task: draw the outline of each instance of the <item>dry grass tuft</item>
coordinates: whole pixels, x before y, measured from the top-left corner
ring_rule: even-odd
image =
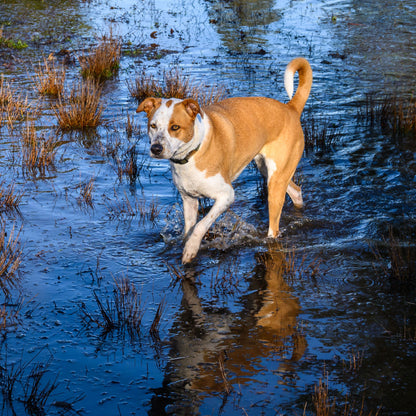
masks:
[[[4,81],[4,77],[5,76],[1,75],[0,80],[0,129],[3,125],[7,125],[9,128],[13,129],[15,121],[23,120],[24,116],[30,107],[27,97],[23,98],[11,87],[9,83]]]
[[[112,296],[112,298],[107,297],[105,300],[100,299],[98,293],[94,290],[94,296],[100,312],[98,317],[90,314],[83,305],[81,310],[85,321],[89,323],[93,323],[102,328],[105,335],[113,330],[126,331],[133,337],[140,335],[141,324],[144,312],[141,299],[141,295],[137,290],[134,284],[126,277],[115,280]]]
[[[0,183],[0,215],[2,212],[17,211],[22,198],[24,194],[15,193],[14,184],[8,186],[7,189],[4,185],[5,183],[4,181]]]
[[[59,95],[58,104],[52,107],[58,120],[58,125],[62,130],[94,128],[102,123],[101,115],[104,107],[100,104],[101,88],[96,81],[87,80],[74,85],[69,96]]]
[[[44,58],[43,67],[40,63],[38,69],[35,69],[35,73],[36,75],[34,79],[35,87],[39,93],[43,95],[58,96],[63,93],[66,74],[65,67],[63,66],[59,69],[55,67],[55,58],[52,56]]]
[[[128,83],[128,88],[132,96],[140,102],[147,97],[176,98],[182,99],[187,98],[194,98],[202,105],[208,105],[220,101],[226,97],[226,93],[224,88],[215,88],[207,89],[201,85],[199,86],[193,85],[191,81],[178,70],[176,69],[168,72],[164,72],[162,82],[157,81],[153,76],[147,76],[144,73],[136,77],[135,84]]]
[[[119,37],[114,36],[111,29],[109,35],[104,35],[101,39],[98,45],[89,55],[80,57],[79,60],[81,67],[81,72],[84,78],[91,78],[99,82],[103,81],[112,77],[116,74],[120,66],[121,48],[121,41]]]
[[[42,177],[46,177],[46,172],[55,168],[55,160],[58,147],[61,143],[53,135],[47,139],[42,136],[38,137],[34,124],[34,123],[27,121],[26,124],[26,128],[23,130],[21,143],[22,151],[22,168],[24,172],[28,172],[35,176],[38,174]]]
[[[5,224],[2,224],[0,230],[0,288],[7,297],[10,293],[10,290],[17,287],[20,281],[20,278],[17,272],[22,260],[22,249],[19,240],[20,231],[16,234],[14,225],[7,235]]]

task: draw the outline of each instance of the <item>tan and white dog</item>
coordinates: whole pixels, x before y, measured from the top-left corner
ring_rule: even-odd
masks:
[[[312,82],[312,70],[307,60],[303,58],[296,58],[289,63],[284,74],[284,85],[291,101],[287,105],[271,98],[257,97],[231,98],[201,108],[196,100],[190,99],[173,99],[147,98],[137,107],[137,112],[146,112],[148,120],[148,132],[151,144],[150,156],[160,159],[169,159],[171,164],[173,180],[182,197],[185,223],[184,236],[186,241],[181,262],[188,263],[197,255],[202,239],[212,224],[234,202],[234,191],[231,184],[254,158],[262,174],[267,178],[268,192],[269,224],[268,237],[277,237],[279,233],[279,223],[286,191],[296,207],[303,207],[301,189],[291,180],[304,150],[304,137],[300,121],[300,116],[310,93]],[[207,215],[197,223],[199,197],[207,197],[215,201]],[[299,84],[293,99],[294,75],[297,71],[299,75]]]

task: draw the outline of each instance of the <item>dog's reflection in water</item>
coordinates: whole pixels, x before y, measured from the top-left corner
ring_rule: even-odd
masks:
[[[211,306],[203,306],[190,270],[188,277],[181,281],[183,295],[182,302],[182,312],[172,327],[173,338],[169,364],[166,369],[164,387],[157,392],[152,404],[158,408],[167,404],[193,407],[187,411],[198,412],[197,397],[204,393],[228,392],[234,387],[255,381],[260,373],[272,370],[277,378],[276,383],[296,384],[296,377],[294,363],[302,357],[306,348],[306,341],[299,327],[297,320],[300,309],[299,301],[291,292],[291,288],[284,279],[287,262],[285,252],[271,247],[267,252],[257,256],[257,265],[253,271],[248,290],[237,300],[241,308],[237,313],[223,308],[217,309]]]

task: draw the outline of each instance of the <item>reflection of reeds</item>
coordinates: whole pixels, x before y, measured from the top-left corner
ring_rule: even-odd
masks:
[[[77,200],[79,205],[81,205],[84,203],[90,207],[93,208],[93,199],[92,194],[94,187],[94,183],[95,179],[93,177],[87,182],[79,185],[80,193],[80,195]]]
[[[224,387],[225,392],[228,394],[232,391],[232,386],[228,380],[227,374],[225,369],[224,362],[225,360],[223,351],[221,351],[218,358],[218,365],[222,381],[223,381]]]
[[[150,334],[154,337],[158,337],[160,321],[164,311],[166,303],[164,297],[159,304],[153,321],[150,328]]]
[[[84,316],[84,320],[89,323],[93,323],[104,329],[105,334],[114,330],[126,330],[133,337],[139,335],[141,327],[142,318],[144,313],[140,294],[133,283],[127,277],[115,280],[112,298],[102,299],[96,291],[94,291],[94,297],[100,312],[98,317],[91,314],[83,307],[82,312]]]
[[[23,300],[19,298],[18,301],[11,304],[4,304],[0,306],[0,331],[11,328],[13,326],[19,323],[19,314],[23,304]]]
[[[81,67],[81,72],[84,78],[92,78],[98,81],[102,81],[115,75],[119,67],[121,52],[121,43],[120,39],[114,36],[110,30],[110,34],[103,36],[97,46],[89,55],[80,57],[79,59]]]
[[[180,98],[178,99],[191,98],[198,100],[201,105],[206,105],[217,102],[225,98],[226,94],[224,89],[216,88],[206,89],[203,85],[196,86],[178,70],[172,70],[168,72],[164,72],[162,82],[157,81],[153,76],[148,76],[144,73],[136,77],[134,84],[129,83],[128,88],[131,95],[139,101],[149,97]]]
[[[24,172],[29,172],[34,175],[38,172],[41,176],[45,176],[47,170],[55,169],[55,159],[59,143],[53,135],[47,139],[42,136],[38,137],[34,124],[30,122],[26,122],[26,128],[23,130],[21,143],[22,149],[22,168]]]
[[[35,70],[36,77],[34,78],[35,86],[37,90],[40,94],[46,95],[57,96],[63,92],[65,79],[66,74],[64,66],[59,69],[55,67],[55,60],[53,56],[49,58],[44,58],[43,67],[40,63],[38,69]]]
[[[104,107],[100,104],[101,90],[100,86],[95,81],[87,80],[79,83],[78,85],[74,85],[69,96],[60,95],[58,102],[53,108],[58,121],[59,127],[64,130],[71,129],[81,129],[97,127],[102,121],[101,116]]]
[[[6,296],[9,294],[11,289],[17,286],[20,280],[19,275],[16,273],[22,260],[22,249],[19,240],[19,231],[16,236],[14,226],[7,235],[5,224],[2,224],[0,230],[0,288]]]
[[[18,211],[18,207],[24,194],[17,194],[14,189],[14,184],[10,185],[6,188],[4,181],[0,183],[0,214],[3,212]]]
[[[3,124],[7,124],[8,127],[12,129],[13,127],[13,123],[18,120],[22,120],[29,107],[27,96],[24,100],[20,95],[19,96],[16,92],[10,85],[10,84],[4,81],[4,77],[5,76],[1,75],[0,80],[0,129]]]
[[[0,368],[0,385],[2,396],[4,400],[2,410],[9,414],[17,415],[14,409],[14,403],[25,406],[25,414],[32,415],[46,415],[46,409],[51,403],[47,403],[58,386],[56,375],[54,380],[48,379],[47,375],[49,372],[50,361],[45,363],[19,362],[9,363],[6,361],[1,363]],[[82,397],[70,402],[60,402],[66,404],[68,411],[72,411],[72,405]]]
[[[127,114],[126,129],[126,134],[129,139],[132,138],[133,134],[136,136],[140,136],[141,134],[141,132],[140,127],[135,124],[133,118],[131,118],[129,114]]]
[[[45,375],[48,370],[48,364],[39,363],[34,365],[27,377],[24,387],[25,397],[24,403],[26,409],[30,415],[38,415],[45,414],[45,406],[50,396],[57,387],[56,379],[53,381],[45,380]]]

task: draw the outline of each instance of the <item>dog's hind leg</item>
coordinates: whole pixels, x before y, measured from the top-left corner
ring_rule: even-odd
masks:
[[[279,236],[279,224],[283,206],[285,198],[285,194],[288,186],[287,181],[280,177],[276,171],[268,180],[268,196],[269,218],[269,224],[268,237],[274,238]]]
[[[301,189],[302,188],[297,185],[291,180],[287,188],[287,192],[292,201],[296,208],[303,208],[303,201]],[[268,165],[267,160],[260,152],[254,159],[258,169],[264,178],[268,178]],[[272,172],[274,172],[275,168],[274,166],[271,166]]]
[[[299,209],[303,207],[303,200],[302,196],[301,187],[297,185],[291,180],[287,188],[287,192],[291,199],[295,207]]]

